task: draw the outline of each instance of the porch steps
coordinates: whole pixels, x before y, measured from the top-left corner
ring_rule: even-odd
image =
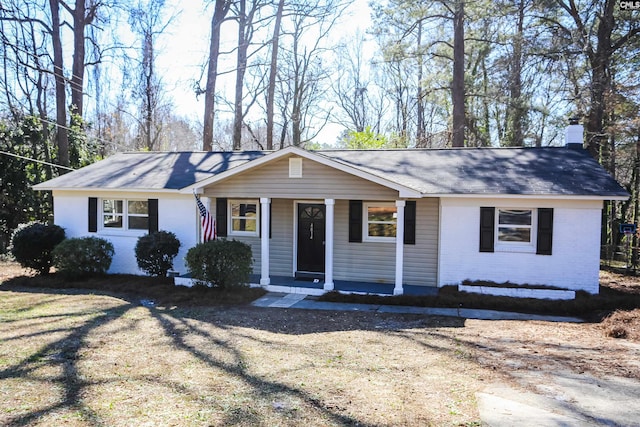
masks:
[[[302,294],[286,294],[284,297],[280,298],[273,302],[268,305],[268,307],[281,308],[288,308],[292,306],[305,298],[308,295]]]

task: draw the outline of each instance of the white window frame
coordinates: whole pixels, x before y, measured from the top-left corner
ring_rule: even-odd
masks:
[[[397,235],[397,207],[395,202],[363,202],[363,231],[362,235],[365,242],[395,242]],[[396,236],[391,237],[383,236],[369,236],[369,223],[389,223],[387,222],[375,222],[377,221],[370,222],[369,219],[368,211],[370,207],[392,207],[396,210],[395,217],[395,221],[393,222],[396,226]]]
[[[143,234],[148,232],[148,227],[144,229],[136,228],[129,228],[129,217],[146,217],[148,222],[150,220],[149,215],[148,199],[134,198],[130,199],[120,198],[113,198],[105,197],[100,199],[99,200],[99,216],[99,228],[102,232],[107,233],[113,232],[118,233],[138,233]],[[104,212],[104,202],[109,200],[116,202],[122,201],[123,207],[122,213],[116,213],[115,216],[122,216],[122,227],[105,227],[105,215],[112,215],[114,214]],[[147,203],[147,215],[139,214],[129,213],[129,202],[143,202]]]
[[[495,245],[494,251],[510,252],[528,252],[535,253],[537,240],[537,208],[525,207],[495,207],[494,239]],[[531,211],[531,225],[501,224],[499,222],[500,211],[502,210]],[[530,242],[525,242],[501,241],[499,238],[499,227],[524,228],[530,228]]]
[[[227,201],[227,228],[229,236],[247,236],[256,237],[260,235],[260,214],[261,208],[260,203],[258,199],[232,199]],[[232,214],[233,209],[232,208],[233,204],[256,204],[256,215],[255,219],[256,223],[256,231],[237,231],[233,230],[233,219],[247,219],[247,217],[233,217]],[[251,217],[250,220],[254,220]]]

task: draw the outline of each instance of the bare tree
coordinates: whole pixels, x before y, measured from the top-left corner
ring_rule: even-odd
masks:
[[[140,138],[143,142],[142,146],[148,150],[157,150],[163,127],[163,123],[160,116],[162,112],[162,81],[156,70],[156,46],[158,37],[162,35],[173,21],[175,14],[165,18],[165,0],[149,0],[145,2],[139,1],[137,7],[131,10],[129,20],[132,29],[140,39],[141,46],[140,51],[139,72],[137,78],[137,82],[134,93],[141,103]]]
[[[75,8],[71,8],[68,3],[60,0],[60,4],[73,16],[73,52],[72,75],[70,80],[72,105],[72,111],[80,117],[83,117],[84,109],[83,107],[85,63],[86,53],[86,28],[96,19],[97,15],[98,9],[103,3],[99,0],[75,0]]]
[[[606,0],[598,2],[582,2],[575,0],[556,0],[557,4],[572,22],[571,26],[560,16],[546,15],[544,18],[559,35],[563,36],[570,49],[573,44],[584,54],[589,66],[590,78],[589,102],[586,125],[587,141],[587,147],[592,156],[602,161],[604,165],[609,165],[609,156],[607,152],[607,135],[605,129],[607,105],[607,94],[612,90],[612,69],[615,59],[616,52],[635,40],[640,32],[640,25],[637,20],[631,19],[616,21],[616,9],[619,3],[614,0]]]
[[[381,116],[385,106],[379,103],[378,88],[369,77],[368,65],[364,56],[365,36],[360,33],[350,40],[343,40],[341,44],[336,50],[336,62],[333,73],[334,77],[331,86],[335,101],[339,108],[338,112],[334,114],[334,120],[344,126],[346,130],[361,132],[368,126],[376,133],[381,133]]]
[[[293,12],[289,34],[292,40],[290,46],[283,46],[284,58],[279,68],[281,73],[280,79],[282,89],[291,93],[290,102],[282,106],[286,113],[291,129],[291,144],[298,146],[302,145],[317,135],[327,122],[330,113],[319,108],[320,100],[325,89],[324,85],[328,78],[328,68],[323,65],[322,56],[329,48],[324,44],[342,13],[346,5],[339,0],[316,0],[312,2],[303,2],[293,5]],[[281,102],[286,98],[281,97]]]
[[[57,129],[56,130],[56,138],[58,150],[58,160],[59,164],[66,166],[70,165],[69,150],[69,143],[67,125],[67,120],[66,85],[64,73],[63,52],[61,35],[60,4],[59,0],[49,0],[50,11],[51,15],[51,33],[53,49],[53,63],[55,80],[56,116]]]
[[[246,4],[246,0],[241,0],[236,3],[235,14],[237,18],[238,28],[238,40],[236,66],[235,94],[234,107],[233,150],[240,150],[242,145],[242,131],[244,120],[248,110],[243,107],[243,95],[244,91],[245,75],[247,68],[248,54],[249,46],[252,40],[255,29],[255,24],[254,20],[257,14],[264,4],[261,0],[251,0],[248,9]],[[257,94],[253,93],[253,99],[257,99]]]
[[[465,108],[464,57],[464,0],[455,0],[453,15],[454,38],[453,49],[453,67],[452,90],[452,103],[453,107],[452,124],[452,143],[453,147],[463,147],[465,142],[464,128],[465,124]]]
[[[216,81],[218,73],[218,64],[220,53],[220,42],[221,26],[225,19],[233,2],[229,0],[215,0],[214,7],[214,11],[211,22],[211,29],[209,53],[207,72],[207,81],[205,91],[205,103],[203,135],[203,151],[212,151],[213,140],[215,109],[215,99]]]
[[[278,0],[278,4],[276,12],[272,39],[271,42],[271,57],[269,71],[269,77],[267,93],[266,110],[266,119],[267,125],[266,132],[266,146],[267,150],[273,150],[273,144],[274,112],[274,104],[276,84],[277,72],[278,55],[280,39],[281,24],[283,15],[285,0]]]

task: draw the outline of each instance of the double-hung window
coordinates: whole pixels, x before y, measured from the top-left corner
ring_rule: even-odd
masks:
[[[257,200],[229,200],[229,234],[234,235],[258,236],[259,232],[258,212],[259,204]]]
[[[149,213],[148,200],[135,200],[113,199],[102,199],[102,226],[104,229],[127,230],[147,230],[149,226]]]
[[[536,210],[532,209],[512,208],[496,208],[496,244],[504,249],[529,248],[533,251],[535,244],[535,240]]]
[[[363,207],[366,221],[363,220],[365,240],[372,241],[395,241],[397,226],[397,206],[393,203],[365,203]]]

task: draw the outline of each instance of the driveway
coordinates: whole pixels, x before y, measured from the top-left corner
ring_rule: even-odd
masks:
[[[499,380],[476,393],[480,417],[483,424],[490,427],[589,426],[640,426],[640,344],[606,337],[599,325],[581,324],[579,319],[482,310],[464,310],[418,307],[408,307],[320,302],[292,294],[269,294],[254,303],[255,306],[317,310],[356,311],[386,313],[435,315],[467,318],[464,328],[451,331],[473,351],[473,356],[481,364],[500,372]]]
[[[498,321],[494,322],[467,320],[464,327],[455,331],[457,338],[474,348],[474,355],[480,364],[501,371],[501,380],[476,393],[480,415],[483,423],[492,427],[513,426],[640,426],[640,344],[607,337],[599,324],[574,324],[533,321]]]

